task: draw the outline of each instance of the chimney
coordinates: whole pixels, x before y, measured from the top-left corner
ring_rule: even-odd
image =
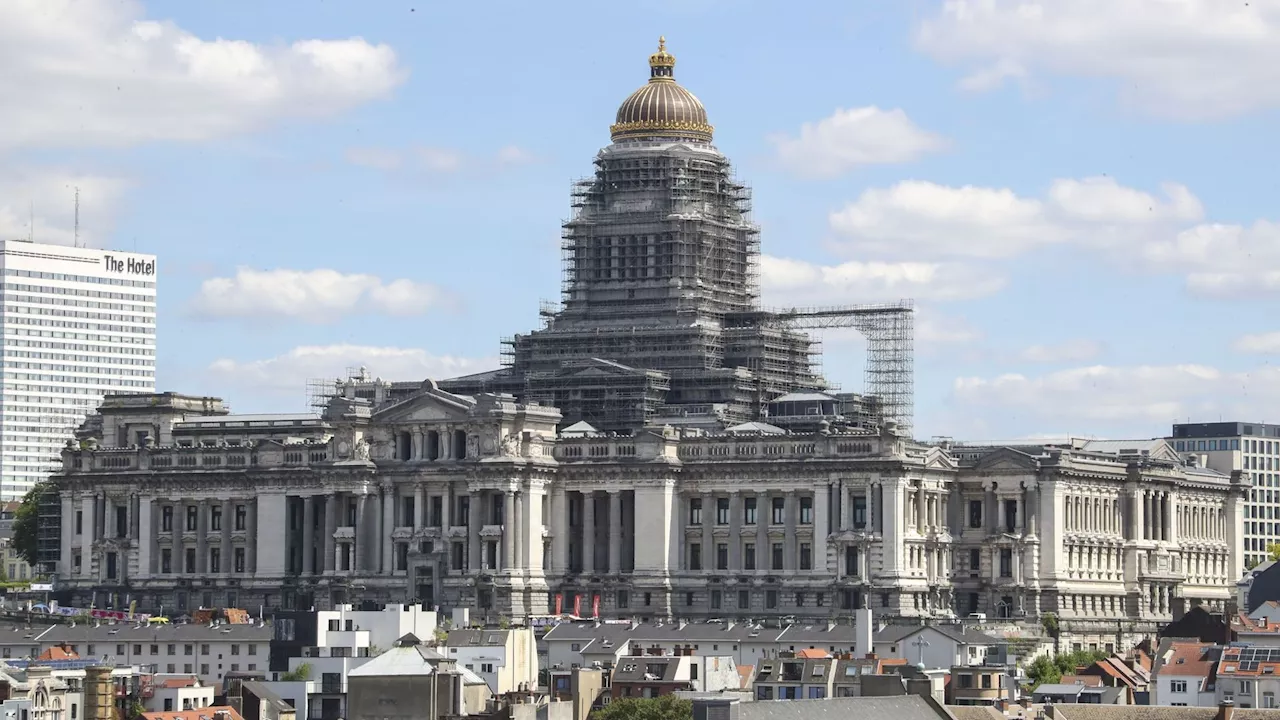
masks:
[[[1215,720],[1232,720],[1234,713],[1234,708],[1232,700],[1224,700],[1219,705],[1217,714],[1215,716]]]
[[[872,636],[873,630],[873,620],[871,610],[866,607],[855,609],[855,640],[854,655],[858,658],[867,657],[873,650]]]

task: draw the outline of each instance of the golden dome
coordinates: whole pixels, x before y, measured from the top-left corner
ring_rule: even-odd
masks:
[[[651,76],[648,83],[631,94],[620,106],[614,123],[610,128],[612,140],[662,137],[667,138],[675,137],[708,142],[712,141],[713,127],[708,123],[704,106],[693,94],[675,82],[673,76],[675,58],[665,50],[665,38],[660,38],[658,51],[649,57]]]

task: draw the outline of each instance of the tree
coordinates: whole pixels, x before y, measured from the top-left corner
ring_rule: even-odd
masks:
[[[280,677],[281,681],[290,682],[304,682],[310,679],[312,672],[312,664],[304,662],[298,665],[294,670],[282,673]]]
[[[1108,653],[1101,651],[1080,650],[1068,653],[1056,655],[1051,658],[1046,655],[1039,656],[1026,668],[1027,674],[1033,688],[1046,683],[1050,684],[1059,682],[1064,674],[1073,674],[1082,666],[1088,666],[1107,657]]]
[[[1269,560],[1274,561],[1280,561],[1280,544],[1269,544],[1266,548]]]
[[[12,529],[12,547],[27,564],[34,568],[38,566],[37,548],[39,507],[40,497],[49,490],[48,483],[39,483],[30,489],[24,496],[16,513]]]
[[[672,695],[665,695],[657,698],[622,698],[614,700],[607,706],[592,713],[593,720],[692,720],[692,702]]]

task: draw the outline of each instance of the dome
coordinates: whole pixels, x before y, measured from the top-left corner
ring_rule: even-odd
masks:
[[[660,38],[658,51],[649,57],[651,76],[648,83],[631,94],[620,106],[615,123],[610,127],[612,141],[643,138],[675,137],[706,142],[712,141],[713,127],[708,123],[704,106],[693,94],[675,82],[673,76],[675,58],[665,50],[665,38]]]

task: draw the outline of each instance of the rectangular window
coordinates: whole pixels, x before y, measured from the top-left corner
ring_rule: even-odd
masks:
[[[161,551],[161,574],[168,574],[172,572],[172,551],[168,548],[163,548]]]
[[[1176,693],[1185,693],[1187,689],[1187,682],[1184,680],[1172,680],[1170,683],[1170,691]]]
[[[729,517],[730,511],[728,498],[716,498],[716,523],[719,525],[727,525],[729,522]]]
[[[222,509],[220,505],[215,505],[210,508],[210,529],[213,531],[221,531],[222,519]]]
[[[245,548],[241,547],[238,547],[233,550],[234,563],[233,568],[235,573],[245,573]]]
[[[776,609],[778,602],[778,590],[768,590],[766,593],[766,609]]]
[[[1015,532],[1017,525],[1017,500],[1006,500],[1004,504],[1006,532],[1012,533]]]
[[[799,498],[799,524],[809,525],[813,523],[813,498],[810,496],[803,496]]]
[[[745,543],[743,559],[744,570],[756,570],[756,549],[754,543]]]
[[[692,607],[694,604],[695,593],[691,592],[686,592],[686,606]]]
[[[777,525],[785,524],[785,499],[782,497],[775,497],[771,499],[771,520],[772,524]]]
[[[243,505],[236,505],[236,516],[234,529],[239,530],[244,530],[246,519],[249,514],[249,510]]]
[[[859,549],[855,546],[847,546],[845,552],[845,575],[853,577],[858,577],[860,573],[859,562]]]
[[[469,526],[470,522],[470,498],[467,496],[462,496],[458,498],[458,511],[459,513],[457,517],[462,522],[454,522],[458,526]]]
[[[161,510],[161,528],[162,532],[172,532],[173,528],[173,506],[164,506]]]
[[[747,525],[754,525],[757,521],[757,497],[748,497],[744,498],[743,515],[743,523]]]
[[[443,527],[443,498],[440,496],[432,496],[430,500],[430,515],[429,522],[432,527]]]
[[[867,515],[868,517],[867,498],[860,495],[853,498],[852,514],[853,526],[856,529],[866,529],[868,526]]]
[[[628,591],[624,590],[618,590],[616,597],[616,606],[620,609],[625,609],[629,607],[629,598]]]
[[[970,500],[968,504],[969,512],[969,527],[977,529],[982,527],[982,508],[983,504],[981,500]]]
[[[969,566],[971,577],[976,577],[979,575],[981,562],[980,555],[980,550],[976,548],[969,549]]]
[[[748,590],[738,590],[738,609],[750,609],[750,595]]]
[[[701,543],[691,543],[689,546],[689,570],[702,570],[701,547]]]
[[[196,572],[196,548],[185,548],[185,555],[184,572],[190,574]]]
[[[808,543],[801,543],[799,546],[799,560],[800,570],[812,570],[812,554],[811,545]]]
[[[416,497],[408,496],[400,497],[401,503],[402,527],[415,527],[415,510]]]
[[[1012,563],[1013,555],[1011,549],[1006,548],[1000,550],[1000,577],[1005,578],[1012,577]]]
[[[691,498],[689,501],[689,525],[702,525],[702,498]]]
[[[721,608],[722,598],[722,592],[719,590],[712,590],[710,594],[710,609],[717,610]]]
[[[784,545],[781,543],[773,543],[771,550],[771,569],[776,570],[782,570],[784,562]]]
[[[728,544],[721,543],[716,545],[716,568],[719,570],[728,570]]]
[[[186,506],[186,531],[193,532],[198,529],[198,515],[199,507],[192,505]]]
[[[220,563],[221,557],[219,548],[211,548],[209,551],[209,573],[220,573],[221,571]]]
[[[75,534],[79,535],[83,534],[83,511],[77,509],[75,519]]]

